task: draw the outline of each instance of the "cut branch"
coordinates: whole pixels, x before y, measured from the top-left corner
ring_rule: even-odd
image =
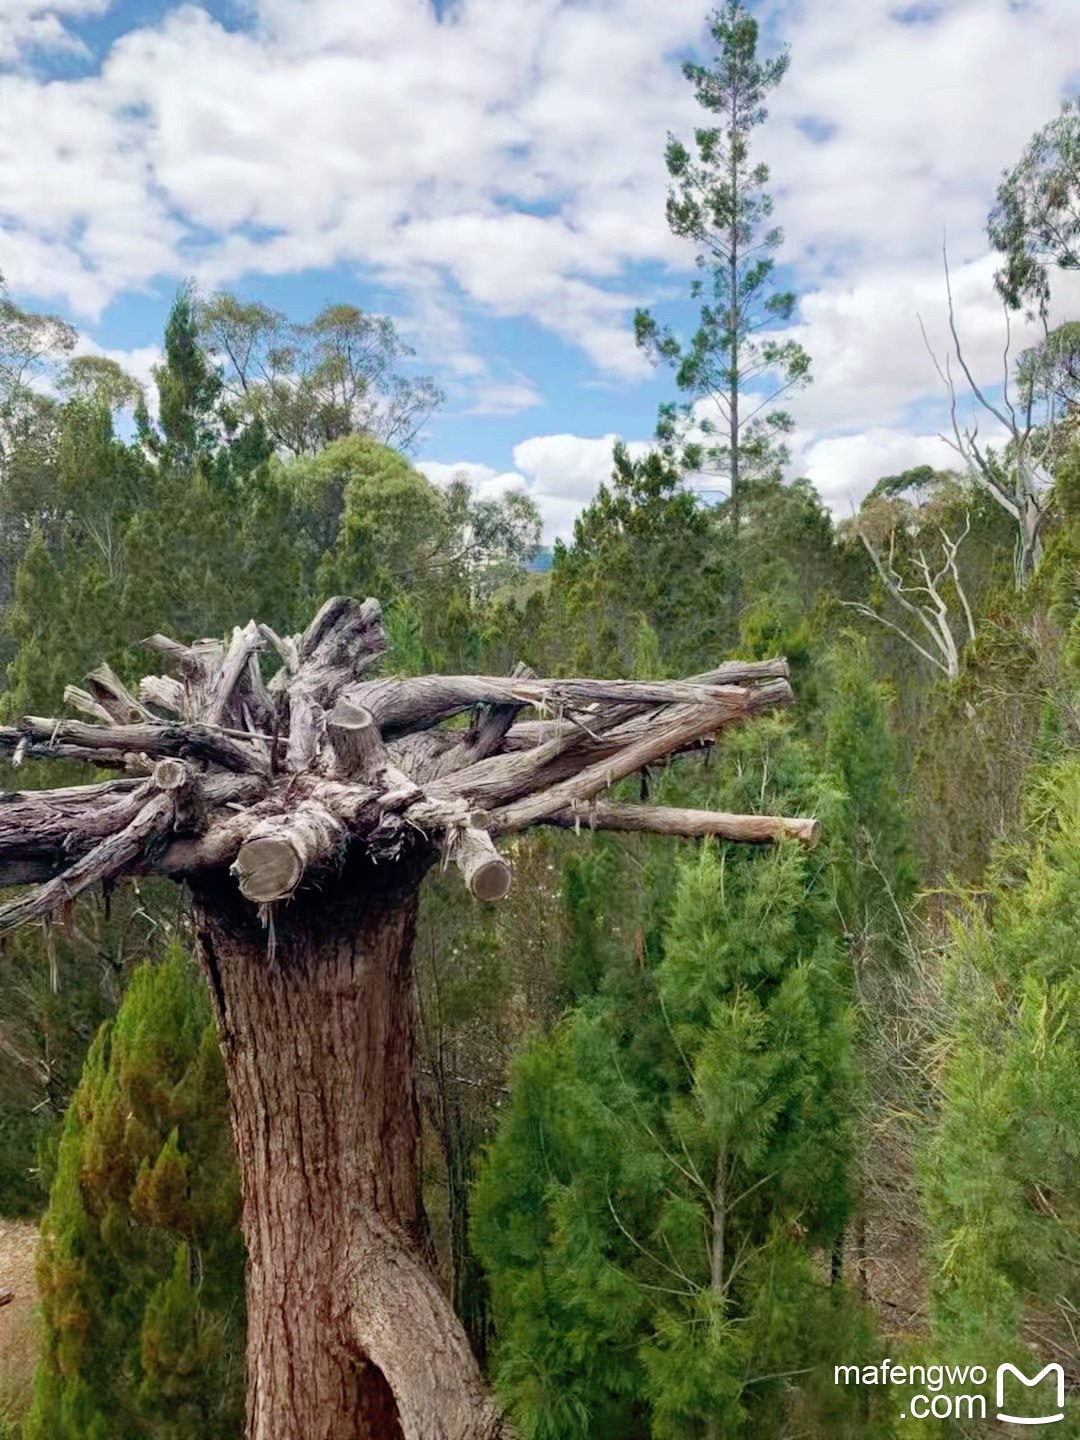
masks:
[[[388,756],[378,727],[370,711],[340,699],[326,720],[326,736],[334,761],[334,773],[341,778],[370,779],[388,763]]]
[[[486,902],[498,901],[506,896],[511,889],[513,873],[511,865],[496,849],[486,830],[471,825],[457,832],[451,844],[450,854],[461,872],[470,891],[476,899]]]
[[[241,895],[259,905],[287,898],[296,889],[307,870],[328,861],[335,852],[340,850],[345,839],[344,827],[339,819],[318,803],[309,800],[301,802],[291,813],[268,818],[258,823],[241,845],[231,869],[238,879]]]
[[[675,708],[669,716],[658,718],[641,738],[621,748],[609,758],[588,767],[573,777],[518,802],[493,811],[490,824],[495,831],[505,832],[524,828],[579,802],[587,800],[644,766],[670,753],[681,745],[715,732],[733,719],[730,702]]]
[[[792,838],[813,849],[820,841],[821,827],[818,819],[732,814],[699,810],[594,802],[584,807],[559,811],[543,819],[540,823],[566,828],[578,829],[583,825],[596,829],[662,834],[692,838],[712,835],[735,842],[774,843],[786,838]]]
[[[159,722],[118,726],[91,725],[78,721],[56,721],[41,717],[26,716],[18,727],[0,727],[0,750],[15,749],[23,739],[43,746],[59,758],[84,758],[85,752],[106,751],[111,756],[142,753],[154,758],[174,757],[201,760],[238,773],[256,773],[269,770],[268,760],[254,748],[254,744],[240,743],[220,732],[200,724],[183,725]],[[115,764],[115,760],[108,758],[98,763]],[[81,753],[71,756],[72,749]]]

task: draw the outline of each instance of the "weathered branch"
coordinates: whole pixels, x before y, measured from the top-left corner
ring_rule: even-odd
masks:
[[[791,837],[809,848],[814,848],[820,840],[821,826],[817,819],[731,814],[710,811],[599,802],[593,802],[580,808],[561,810],[543,818],[539,823],[578,830],[582,827],[627,832],[644,832],[693,838],[713,835],[734,842],[768,843]]]
[[[657,718],[642,737],[622,747],[609,757],[582,770],[573,777],[492,812],[491,828],[503,832],[524,828],[579,802],[586,801],[642,767],[666,755],[681,745],[715,731],[732,720],[730,701],[697,706],[675,707],[670,716]]]
[[[374,857],[393,861],[420,843],[436,855],[439,839],[477,899],[498,900],[510,889],[512,869],[491,838],[532,823],[577,824],[576,807],[590,802],[589,823],[678,834],[716,833],[755,840],[792,832],[810,844],[817,823],[597,805],[595,796],[641,766],[710,740],[724,726],[792,698],[785,661],[730,662],[689,681],[658,682],[540,679],[520,665],[511,677],[431,676],[415,680],[357,680],[384,647],[378,603],[333,597],[301,635],[282,638],[253,622],[234,630],[229,646],[208,639],[186,646],[157,635],[146,642],[180,665],[183,681],[157,675],[142,682],[139,700],[104,666],[68,697],[101,723],[26,717],[18,726],[0,729],[0,752],[82,760],[150,778],[0,797],[0,883],[45,882],[7,911],[9,925],[47,912],[96,880],[145,873],[180,875],[231,868],[244,898],[261,905],[288,898],[307,878],[338,864],[348,844],[366,846]],[[268,643],[281,655],[283,666],[265,686],[258,657]],[[440,727],[439,722],[468,708],[476,712],[468,729]],[[147,700],[185,718],[164,720],[146,707]],[[552,718],[514,723],[525,706]]]
[[[345,832],[340,820],[324,807],[311,799],[300,802],[290,813],[267,818],[256,825],[241,845],[231,871],[237,876],[241,893],[255,903],[268,903],[286,898],[296,889],[307,870],[327,861],[344,844]]]
[[[170,795],[173,803],[174,821],[173,830],[179,834],[200,834],[208,827],[209,813],[201,777],[184,761],[173,759],[164,759],[157,762],[152,773],[152,781],[156,787]]]
[[[326,719],[326,738],[334,759],[334,773],[341,778],[370,779],[388,763],[388,756],[378,727],[370,711],[341,699]]]
[[[145,803],[131,822],[118,832],[107,837],[57,877],[28,894],[0,909],[0,936],[34,920],[44,918],[86,889],[123,871],[144,852],[147,846],[167,833],[172,824],[173,808],[169,795],[157,795]]]
[[[22,740],[44,746],[58,758],[84,758],[83,752],[106,751],[110,755],[145,754],[153,758],[194,758],[239,773],[269,772],[268,762],[255,748],[255,742],[239,743],[225,734],[201,724],[182,725],[171,722],[146,723],[120,726],[91,725],[78,721],[56,721],[41,717],[26,716],[17,727],[0,727],[0,750],[15,750]],[[115,760],[107,757],[102,763],[115,766]],[[71,750],[79,751],[79,755],[70,755]]]
[[[456,832],[451,843],[450,854],[461,872],[470,891],[477,900],[492,902],[504,898],[511,888],[513,873],[510,863],[500,855],[487,831],[473,826],[467,826]]]
[[[529,705],[543,712],[599,705],[636,707],[681,704],[706,704],[719,698],[717,693],[731,687],[682,681],[653,682],[583,679],[512,679],[484,676],[426,676],[413,679],[385,679],[350,686],[345,698],[370,710],[385,735],[403,734],[415,728],[422,728],[478,705],[506,704]]]

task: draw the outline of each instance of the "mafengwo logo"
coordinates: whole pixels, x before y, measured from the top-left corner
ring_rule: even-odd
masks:
[[[998,1409],[997,1419],[1006,1423],[1024,1425],[1043,1424],[1063,1420],[1065,1387],[1063,1367],[1056,1363],[1045,1366],[1033,1379],[1029,1379],[1015,1366],[1007,1363],[999,1366],[997,1372],[996,1396]],[[1054,1374],[1056,1381],[1056,1401],[1057,1413],[1023,1417],[1004,1412],[1005,1398],[1005,1376],[1010,1373],[1025,1387],[1035,1387],[1049,1375]]]
[[[834,1384],[920,1388],[906,1398],[900,1419],[986,1419],[988,1414],[987,1397],[983,1390],[990,1376],[984,1366],[895,1365],[888,1358],[879,1366],[835,1366]],[[1023,1426],[1044,1425],[1064,1420],[1065,1382],[1063,1367],[1057,1363],[1048,1364],[1031,1377],[1009,1362],[997,1366],[995,1391],[997,1420],[1005,1424]],[[1050,1385],[1048,1379],[1053,1383],[1053,1405]]]

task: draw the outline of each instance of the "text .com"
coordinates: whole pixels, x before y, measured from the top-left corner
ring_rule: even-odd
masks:
[[[913,1390],[899,1416],[914,1419],[986,1419],[988,1414],[987,1394],[983,1393],[991,1378],[984,1366],[896,1365],[887,1359],[878,1366],[836,1365],[834,1379],[836,1385],[905,1386]],[[1031,1377],[1009,1362],[996,1366],[992,1412],[1000,1422],[1024,1426],[1045,1424],[1064,1419],[1065,1382],[1061,1364],[1048,1364]]]

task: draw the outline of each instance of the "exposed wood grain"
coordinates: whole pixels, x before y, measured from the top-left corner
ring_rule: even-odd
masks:
[[[568,808],[545,817],[540,823],[572,829],[587,828],[672,835],[693,838],[711,835],[733,841],[760,844],[791,838],[812,849],[820,841],[821,827],[818,819],[735,814],[711,811],[601,802],[594,801],[575,809]]]
[[[255,903],[267,903],[286,898],[295,890],[308,869],[326,862],[343,846],[345,835],[341,821],[318,802],[306,800],[300,802],[290,813],[266,818],[250,831],[240,848],[231,869],[237,877],[241,894]]]
[[[511,889],[513,874],[511,865],[497,850],[487,830],[468,825],[455,832],[451,844],[451,857],[461,872],[468,888],[476,899],[487,902],[497,901],[505,897]]]
[[[342,778],[371,779],[388,764],[388,754],[377,725],[370,711],[341,699],[326,718],[326,737],[334,762],[334,774]]]

